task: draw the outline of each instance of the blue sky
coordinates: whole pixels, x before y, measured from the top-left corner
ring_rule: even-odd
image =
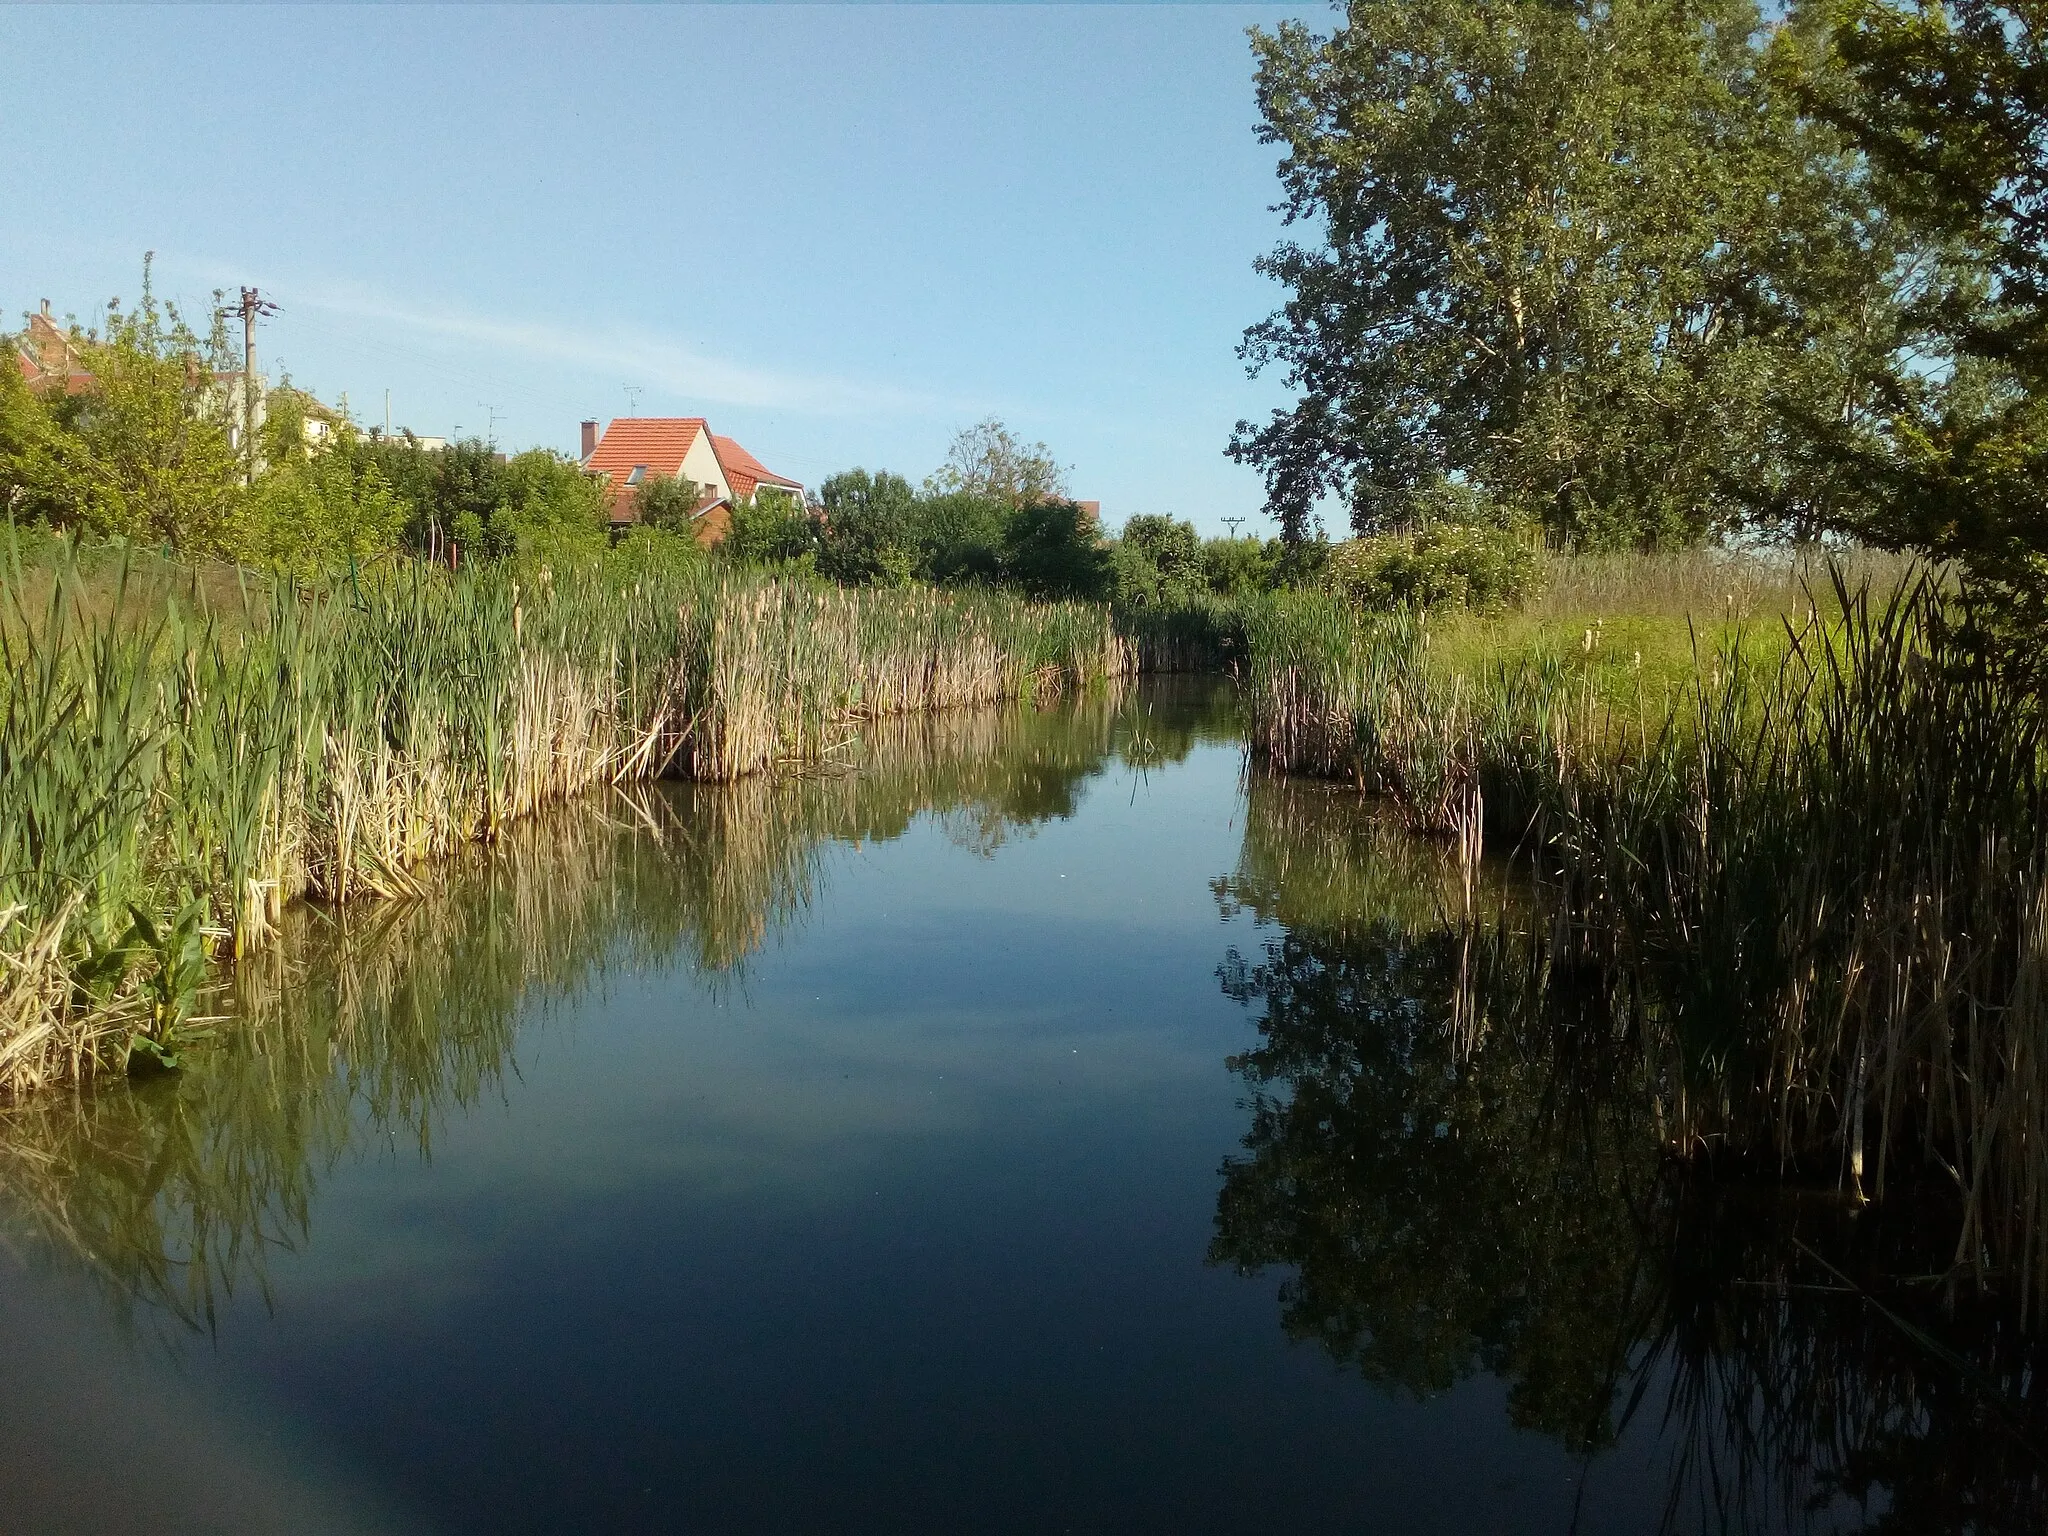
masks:
[[[1329,13],[1308,5],[418,9],[1,9],[0,308],[8,325],[40,299],[81,317],[137,292],[142,251],[157,251],[158,288],[203,315],[213,287],[258,283],[283,309],[260,333],[260,358],[370,423],[392,418],[425,434],[494,432],[500,446],[574,448],[580,418],[636,414],[705,414],[773,467],[812,483],[853,464],[923,476],[956,430],[990,413],[1052,448],[1113,527],[1135,512],[1172,512],[1218,534],[1227,515],[1265,532],[1259,478],[1222,455],[1233,423],[1283,401],[1278,379],[1247,380],[1233,346],[1280,295],[1250,264],[1280,237],[1273,150],[1256,142],[1247,25]]]

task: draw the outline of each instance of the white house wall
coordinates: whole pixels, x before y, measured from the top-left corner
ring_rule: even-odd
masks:
[[[708,430],[698,430],[683,460],[682,477],[696,483],[701,487],[714,487],[721,495],[730,496],[731,488],[718,461]]]

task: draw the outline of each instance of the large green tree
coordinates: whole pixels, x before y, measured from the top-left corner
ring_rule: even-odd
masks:
[[[1340,495],[1360,531],[1411,522],[1418,492],[1449,478],[1481,485],[1510,509],[1540,518],[1555,540],[1594,545],[1686,541],[1756,516],[1806,529],[1838,523],[1859,485],[1798,451],[1794,417],[1859,420],[1913,372],[1906,304],[1926,268],[1873,202],[1839,133],[1800,110],[1782,61],[1815,47],[1801,17],[1766,29],[1752,0],[1436,0],[1357,0],[1329,37],[1292,22],[1254,36],[1264,140],[1281,146],[1285,213],[1311,233],[1262,259],[1261,269],[1291,290],[1282,310],[1248,332],[1241,353],[1255,370],[1277,366],[1299,398],[1264,424],[1240,423],[1230,451],[1266,474],[1270,511],[1298,538],[1321,497]]]
[[[1828,67],[1803,82],[1811,108],[1845,132],[1869,163],[1876,192],[1930,244],[1945,247],[1977,280],[1933,287],[1918,298],[1919,319],[1940,342],[1926,369],[1947,386],[1893,398],[1877,430],[1859,435],[1814,422],[1820,455],[1882,490],[1855,530],[1876,543],[1933,550],[2038,598],[2048,590],[2048,7],[2039,0],[1834,0]]]
[[[155,297],[146,260],[141,297],[131,309],[110,301],[101,329],[74,336],[75,349],[93,382],[82,395],[32,392],[14,376],[0,395],[0,495],[14,514],[99,533],[174,543],[191,552],[232,553],[235,521],[242,494],[243,464],[230,443],[206,347],[172,305]],[[11,355],[4,367],[16,373]]]

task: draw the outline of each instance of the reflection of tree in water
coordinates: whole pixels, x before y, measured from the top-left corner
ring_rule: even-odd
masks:
[[[123,1305],[140,1301],[202,1326],[236,1285],[263,1285],[267,1254],[307,1242],[318,1179],[345,1155],[405,1148],[426,1156],[445,1117],[504,1087],[522,1020],[632,967],[686,957],[708,976],[733,975],[773,931],[797,917],[817,892],[825,849],[898,837],[923,813],[972,827],[977,848],[1074,809],[1081,786],[1137,741],[1184,756],[1196,740],[1224,731],[1215,690],[1089,698],[1045,710],[967,711],[875,723],[847,747],[845,768],[717,785],[662,785],[594,797],[515,827],[493,847],[438,868],[417,900],[290,911],[283,933],[234,977],[220,1040],[189,1052],[184,1071],[27,1099],[0,1110],[0,1184],[33,1251],[81,1259]]]
[[[1588,1447],[1611,1441],[1611,1378],[1646,1305],[1634,1222],[1655,1173],[1652,1144],[1607,1121],[1568,1113],[1545,1062],[1521,1055],[1495,1033],[1468,1064],[1457,1059],[1446,1008],[1462,960],[1456,940],[1441,936],[1410,944],[1395,929],[1366,927],[1336,940],[1285,933],[1255,965],[1233,955],[1222,971],[1226,993],[1265,1006],[1261,1045],[1232,1063],[1254,1090],[1247,1159],[1227,1165],[1213,1256],[1249,1268],[1280,1261],[1297,1267],[1283,1291],[1283,1323],[1293,1336],[1313,1339],[1375,1381],[1432,1393],[1483,1367],[1509,1379],[1514,1421]]]
[[[2019,1333],[1996,1303],[1917,1282],[1947,1268],[1950,1225],[1916,1218],[1909,1201],[1856,1211],[1834,1196],[1729,1187],[1665,1164],[1659,1149],[1655,1088],[1633,1047],[1642,1012],[1627,989],[1509,917],[1472,931],[1419,915],[1414,898],[1392,918],[1344,902],[1378,877],[1313,870],[1333,850],[1387,862],[1383,877],[1458,883],[1439,853],[1365,828],[1342,806],[1323,819],[1290,787],[1253,784],[1242,867],[1217,885],[1221,901],[1288,923],[1251,958],[1232,952],[1219,972],[1225,993],[1261,1009],[1259,1045],[1231,1063],[1252,1091],[1244,1155],[1225,1164],[1211,1258],[1248,1272],[1283,1265],[1282,1327],[1385,1386],[1433,1394],[1480,1370],[1507,1382],[1511,1420],[1590,1454],[1628,1431],[1657,1438],[1668,1478],[1666,1530],[2040,1531],[2048,1514],[2048,1347]],[[1311,871],[1289,889],[1275,875]]]

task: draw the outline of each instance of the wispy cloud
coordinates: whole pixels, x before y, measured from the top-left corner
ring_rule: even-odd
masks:
[[[425,308],[387,298],[367,288],[352,286],[299,288],[290,295],[297,305],[390,327],[415,339],[431,338],[563,367],[611,382],[621,378],[688,400],[823,415],[876,415],[954,416],[972,408],[928,392],[819,374],[733,363],[658,335],[595,323],[573,325],[482,316],[447,307]]]
[[[454,305],[427,306],[395,298],[370,285],[273,270],[260,280],[291,309],[321,311],[361,324],[364,345],[438,343],[450,351],[469,350],[553,365],[614,388],[621,379],[693,404],[721,404],[826,416],[891,416],[964,420],[986,413],[987,404],[887,383],[719,358],[668,336],[597,320],[527,320],[480,314]],[[208,284],[228,287],[251,280],[247,268],[189,255],[183,261],[174,256],[158,267]]]

